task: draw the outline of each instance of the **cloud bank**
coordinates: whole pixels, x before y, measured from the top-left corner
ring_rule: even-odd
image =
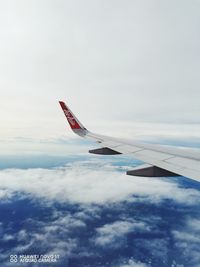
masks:
[[[164,267],[179,266],[184,262],[191,263],[193,267],[198,267],[199,257],[199,198],[200,194],[198,188],[194,189],[186,183],[184,187],[181,178],[172,180],[155,178],[151,179],[126,176],[122,171],[129,167],[124,162],[119,169],[115,165],[120,162],[111,161],[111,163],[95,158],[83,161],[77,161],[69,163],[65,166],[48,169],[37,168],[33,169],[6,169],[0,171],[0,194],[1,205],[7,207],[7,211],[10,215],[9,220],[5,222],[3,215],[0,222],[1,246],[0,262],[6,267],[11,266],[8,262],[10,253],[16,254],[29,253],[37,248],[37,253],[60,254],[60,260],[55,266],[92,266],[96,265],[102,267],[109,263],[109,267],[142,267],[161,266],[162,263]]]
[[[170,199],[182,203],[190,204],[199,203],[200,195],[199,191],[191,188],[181,188],[178,183],[174,182],[173,183],[165,179],[154,178],[152,179],[140,177],[130,177],[118,171],[116,167],[111,164],[94,160],[89,161],[69,163],[69,164],[63,167],[48,169],[7,169],[0,171],[0,180],[1,190],[0,195],[2,199],[7,196],[8,197],[17,192],[22,192],[47,201],[52,201],[67,202],[83,204],[93,204],[91,203],[101,204],[112,203],[122,201],[129,201],[134,202],[138,197],[142,198],[142,201],[159,202],[165,199]]]

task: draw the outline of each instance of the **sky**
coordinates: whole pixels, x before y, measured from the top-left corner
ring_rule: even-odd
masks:
[[[0,115],[1,126],[0,136],[1,154],[63,154],[77,152],[86,152],[86,146],[81,146],[66,126],[65,120],[58,104],[58,100],[64,100],[70,107],[87,128],[104,134],[155,141],[165,139],[169,142],[178,141],[183,144],[193,142],[200,145],[200,107],[199,103],[200,95],[200,80],[199,76],[200,62],[199,46],[200,42],[199,26],[200,22],[200,0],[194,0],[159,1],[155,0],[96,1],[88,0],[84,1],[76,0],[72,1],[32,0],[7,0],[0,3]],[[74,143],[67,146],[68,142]]]

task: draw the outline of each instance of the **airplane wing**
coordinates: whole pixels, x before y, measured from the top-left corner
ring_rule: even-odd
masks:
[[[138,176],[155,177],[178,176],[184,176],[197,181],[200,182],[200,150],[198,149],[185,148],[172,146],[161,145],[138,142],[133,142],[119,138],[115,138],[94,133],[90,132],[82,125],[69,108],[64,102],[60,101],[59,102],[64,113],[72,130],[78,135],[84,138],[97,143],[102,147],[98,149],[89,150],[90,153],[105,155],[125,154],[147,163],[127,172],[128,175]]]

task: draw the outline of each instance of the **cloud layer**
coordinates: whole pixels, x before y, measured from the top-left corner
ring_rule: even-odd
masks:
[[[199,203],[200,192],[191,188],[186,189],[180,187],[176,182],[172,183],[164,179],[154,178],[152,179],[140,177],[130,177],[118,172],[116,167],[103,161],[103,162],[94,159],[90,161],[70,163],[67,166],[50,169],[6,169],[0,171],[0,183],[2,186],[1,194],[2,198],[14,192],[23,192],[38,198],[42,198],[48,201],[57,201],[64,202],[68,201],[72,203],[82,203],[89,204],[93,203],[104,204],[109,202],[126,201],[134,202],[139,196],[145,201],[158,202],[169,198],[178,202],[190,204]]]
[[[77,160],[62,167],[47,169],[38,168],[32,169],[6,169],[0,171],[0,197],[1,203],[0,207],[2,214],[0,225],[1,245],[0,261],[5,267],[16,266],[9,263],[9,254],[53,254],[60,255],[55,267],[65,266],[69,267],[82,266],[98,266],[103,267],[107,265],[111,267],[159,267],[190,266],[198,267],[199,259],[199,223],[200,219],[199,208],[199,190],[196,184],[192,184],[183,178],[167,179],[127,177],[123,171],[129,167],[126,161],[121,163],[113,159],[109,164],[104,160],[95,158],[83,161]],[[121,165],[119,169],[116,165]]]

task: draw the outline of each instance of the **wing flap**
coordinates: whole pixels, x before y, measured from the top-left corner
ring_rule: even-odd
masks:
[[[193,169],[200,172],[200,164],[197,160],[193,160],[179,157],[173,157],[173,158],[166,160],[166,162],[174,164],[179,166],[183,168],[187,168],[186,167],[190,169]],[[188,166],[190,167],[187,167]]]

